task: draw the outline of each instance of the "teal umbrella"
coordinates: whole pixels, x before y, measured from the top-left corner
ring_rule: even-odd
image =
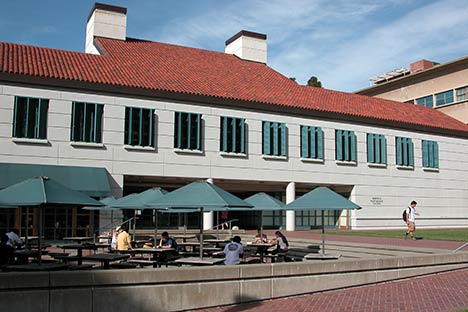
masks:
[[[200,231],[200,258],[203,258],[203,212],[212,211],[220,211],[233,210],[235,211],[251,209],[253,206],[234,195],[213,184],[203,181],[196,181],[182,187],[167,194],[159,199],[159,200],[148,203],[147,206],[152,208],[167,209],[167,212],[178,211],[182,212],[199,211],[200,213],[200,222],[201,226]]]
[[[113,208],[126,209],[130,209],[134,210],[134,218],[133,237],[135,240],[135,230],[136,214],[137,210],[153,209],[153,215],[155,219],[155,231],[154,238],[156,243],[157,227],[158,220],[157,217],[157,209],[148,207],[147,204],[151,202],[155,201],[161,198],[169,192],[159,187],[155,187],[144,191],[140,193],[132,194],[128,195],[117,200],[110,204],[109,207]]]
[[[20,207],[39,207],[38,249],[41,250],[42,223],[42,208],[46,206],[56,205],[63,206],[103,206],[103,204],[78,191],[75,191],[47,177],[42,176],[29,179],[10,186],[0,191],[0,207],[11,208],[11,206]],[[39,262],[41,262],[41,253],[39,252]],[[26,241],[27,239],[27,231],[26,233]]]
[[[261,211],[261,224],[260,229],[261,231],[260,236],[263,240],[263,211],[277,211],[286,210],[286,204],[275,198],[263,192],[261,192],[244,199],[245,201],[253,206],[252,210],[257,210]]]
[[[322,211],[322,254],[325,254],[325,246],[324,233],[325,229],[324,224],[324,210],[336,210],[357,209],[361,209],[361,207],[337,193],[326,187],[318,187],[313,190],[305,194],[289,204],[285,206],[287,210],[301,211],[306,210],[318,210]]]

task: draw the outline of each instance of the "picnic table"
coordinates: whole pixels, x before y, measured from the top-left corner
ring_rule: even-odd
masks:
[[[186,258],[175,259],[174,263],[179,264],[184,264],[197,266],[201,266],[214,265],[223,263],[225,259],[223,258],[203,258],[193,257],[190,257]]]
[[[26,264],[29,262],[29,258],[38,258],[39,256],[39,250],[35,249],[19,249],[14,251],[14,253],[13,253],[17,260],[17,263],[22,264]],[[41,254],[42,255],[48,254],[47,253],[47,251],[43,250],[42,249]]]
[[[68,244],[64,245],[56,246],[64,250],[76,250],[77,252],[76,256],[72,256],[62,257],[62,260],[66,261],[69,260],[75,260],[78,262],[78,266],[82,264],[83,250],[91,250],[95,251],[97,248],[95,244]]]
[[[127,259],[131,256],[125,254],[105,253],[99,253],[91,255],[82,257],[82,260],[91,261],[101,262],[103,266],[103,268],[108,269],[110,266],[110,262],[118,261],[126,259]]]
[[[261,262],[263,263],[264,258],[265,256],[268,252],[268,248],[275,246],[275,243],[250,243],[252,244],[247,244],[247,247],[256,247],[256,251],[258,254]]]
[[[176,251],[174,248],[137,248],[129,250],[123,251],[118,251],[121,253],[129,253],[133,256],[137,254],[144,255],[152,255],[147,259],[138,259],[130,258],[129,261],[130,263],[134,263],[142,265],[151,265],[155,267],[161,264],[162,256],[164,254],[170,254]]]
[[[189,239],[193,239],[197,237],[195,235],[181,234],[179,235],[173,235],[172,237],[177,240],[178,239],[182,239],[184,243],[185,242]]]
[[[81,243],[88,241],[92,241],[95,239],[92,237],[64,237],[61,239],[65,240],[72,241],[80,244]]]
[[[43,264],[35,263],[27,263],[29,264],[10,265],[4,266],[2,269],[5,271],[48,271],[63,270],[68,268],[68,264],[52,263],[41,263]]]
[[[216,247],[220,248],[221,246],[221,244],[225,244],[231,242],[231,240],[225,239],[204,239],[203,241],[207,243],[215,244]]]

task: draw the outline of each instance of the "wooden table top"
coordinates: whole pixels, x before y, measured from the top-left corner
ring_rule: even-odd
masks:
[[[224,262],[225,258],[209,258],[211,257],[203,258],[193,257],[189,257],[187,258],[183,258],[177,259],[173,262],[182,264],[199,265],[213,265],[218,264]]]

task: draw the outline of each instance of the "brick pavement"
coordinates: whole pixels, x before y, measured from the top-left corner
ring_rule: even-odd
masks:
[[[468,269],[409,279],[372,285],[305,295],[293,297],[276,299],[200,310],[195,311],[218,312],[254,311],[259,312],[266,311],[270,312],[281,311],[295,312],[308,311],[333,312],[337,311],[378,312],[453,312],[468,309]]]

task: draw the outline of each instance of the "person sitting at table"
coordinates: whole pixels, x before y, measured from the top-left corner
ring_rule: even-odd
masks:
[[[279,255],[287,253],[289,244],[286,238],[280,231],[276,231],[275,233],[275,237],[272,241],[272,243],[276,243],[276,249],[271,252],[271,254],[279,254]]]
[[[24,243],[20,237],[19,238],[19,233],[18,229],[14,229],[10,232],[6,233],[7,237],[8,235],[8,240],[7,245],[11,246],[14,249],[23,245]]]
[[[262,232],[260,228],[258,228],[257,231],[257,233],[253,242],[254,244],[257,243],[268,243],[267,235],[264,233],[260,233]]]
[[[171,248],[175,250],[169,252],[165,252],[160,254],[158,259],[162,262],[167,262],[174,259],[177,259],[179,255],[178,252],[178,246],[176,241],[174,238],[170,237],[167,231],[164,231],[161,235],[161,239],[159,243],[158,248],[169,249]]]
[[[126,230],[126,226],[122,225],[119,230],[119,233],[117,237],[117,250],[120,251],[125,251],[131,249],[131,242],[130,237]]]
[[[241,243],[241,238],[238,236],[234,236],[231,242],[226,245],[224,249],[225,259],[224,264],[227,265],[236,265],[240,264],[240,259],[243,255],[244,251],[243,245]]]
[[[9,239],[6,233],[3,233],[0,237],[0,265],[4,265],[12,263],[14,260],[14,248],[13,248],[9,245],[8,244]]]
[[[117,226],[115,229],[115,231],[113,231],[112,236],[110,247],[111,251],[113,251],[117,250],[117,238],[119,233],[120,227],[121,226]]]

